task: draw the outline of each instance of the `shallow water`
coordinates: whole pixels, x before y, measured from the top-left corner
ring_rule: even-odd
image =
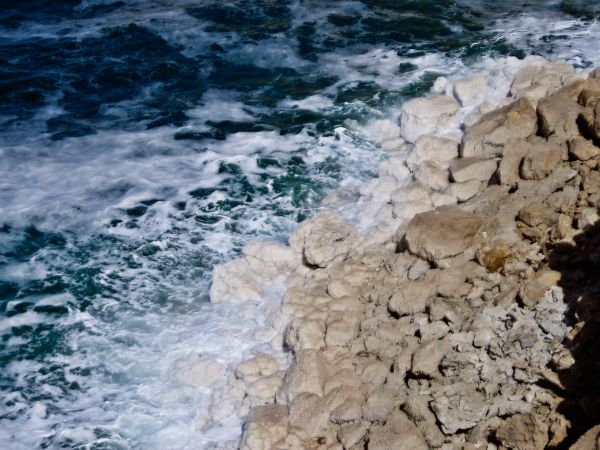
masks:
[[[171,368],[175,360],[191,352],[215,356],[228,365],[258,350],[251,334],[264,318],[254,319],[233,306],[207,303],[211,267],[235,256],[250,238],[285,240],[298,222],[314,214],[322,197],[339,185],[354,185],[373,176],[383,154],[370,140],[368,121],[392,116],[403,100],[425,94],[439,75],[452,76],[486,68],[498,57],[538,54],[554,59],[565,58],[581,69],[600,63],[598,9],[587,2],[555,1],[533,6],[523,1],[212,1],[38,1],[0,2],[0,384],[0,442],[12,448],[202,448],[240,436],[239,422],[227,421],[202,432],[194,425],[206,408],[209,391],[176,383]],[[344,119],[354,119],[365,126],[360,131],[348,129]]]

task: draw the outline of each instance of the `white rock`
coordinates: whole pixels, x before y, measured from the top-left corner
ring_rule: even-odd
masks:
[[[335,259],[345,257],[356,242],[357,238],[356,230],[352,226],[345,222],[333,211],[328,210],[319,214],[313,218],[302,223],[298,229],[290,239],[290,246],[300,254],[302,254],[306,262],[310,265],[321,267],[325,267]]]
[[[299,254],[289,247],[276,242],[255,240],[248,243],[242,250],[251,268],[256,272],[272,275],[284,274],[292,271],[299,265],[300,261]]]
[[[433,161],[443,168],[447,168],[450,161],[458,156],[458,143],[452,140],[436,136],[428,135],[424,135],[418,139],[412,151],[406,160],[406,165],[414,172],[424,161]]]
[[[420,166],[415,173],[415,179],[419,182],[430,187],[433,191],[443,192],[447,187],[449,183],[449,175],[447,169],[442,168],[432,161],[426,161]]]
[[[484,101],[486,96],[487,80],[485,74],[477,74],[461,79],[460,79],[453,83],[453,92],[456,99],[464,106],[475,106],[480,104]]]
[[[380,178],[387,177],[391,177],[395,179],[401,183],[405,183],[410,180],[410,171],[406,165],[403,157],[399,156],[394,156],[381,162],[378,169],[379,175]]]
[[[458,104],[453,98],[443,95],[438,96],[425,97],[412,100],[404,104],[402,108],[400,123],[401,134],[404,139],[412,143],[416,142],[419,137],[425,134],[436,134],[448,128],[455,127],[458,123]]]
[[[262,299],[264,294],[263,289],[263,279],[254,272],[245,258],[240,258],[224,264],[216,266],[213,270],[213,278],[210,293],[210,300],[215,303],[225,301],[241,302],[248,301],[258,301]]]

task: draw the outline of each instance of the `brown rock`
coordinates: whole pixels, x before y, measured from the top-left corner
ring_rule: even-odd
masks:
[[[521,177],[528,180],[539,180],[544,178],[550,174],[559,164],[561,162],[563,153],[560,147],[548,144],[549,145],[537,145],[528,151],[523,159],[520,170]]]
[[[504,240],[494,240],[483,248],[481,253],[482,255],[481,261],[483,266],[492,272],[496,272],[502,269],[512,254],[512,250]]]
[[[388,420],[384,426],[371,428],[368,446],[368,450],[428,450],[429,448],[422,434],[404,413],[397,411]]]
[[[584,177],[583,189],[589,194],[593,194],[600,193],[600,172],[595,170],[591,170],[589,174]]]
[[[541,203],[537,202],[533,202],[525,206],[519,211],[518,216],[519,220],[532,227],[538,226],[538,225],[549,222],[552,214],[552,211]]]
[[[473,239],[483,222],[479,216],[465,212],[456,207],[443,207],[435,211],[427,212],[416,215],[408,225],[405,237],[408,248],[410,252],[422,258],[433,262],[460,254],[473,244]]]
[[[581,161],[587,161],[600,155],[600,148],[596,147],[593,142],[582,137],[576,137],[568,141],[569,151],[570,156]]]
[[[577,122],[579,115],[583,109],[576,101],[573,97],[574,89],[578,95],[577,87],[581,88],[581,83],[576,83],[561,89],[555,93],[540,100],[538,104],[537,111],[539,117],[540,131],[544,138],[554,134],[566,140],[579,134],[579,130]]]
[[[528,413],[514,415],[505,420],[501,425],[496,432],[496,437],[505,448],[517,450],[540,450],[544,449],[548,441],[548,426],[544,421],[533,414]]]
[[[520,169],[522,160],[531,148],[531,144],[525,140],[510,140],[504,147],[504,154],[502,159],[499,164],[498,175],[500,183],[504,185],[515,186],[520,178]]]
[[[569,450],[600,450],[600,424],[593,427],[577,440],[575,444],[571,446]]]
[[[486,114],[474,125],[466,130],[461,147],[461,156],[465,157],[474,156],[480,156],[489,157],[503,154],[503,147],[509,140],[517,138],[526,138],[534,134],[537,130],[537,117],[534,109],[529,100],[522,98],[515,102]]]
[[[295,428],[301,430],[301,436],[305,438],[318,438],[323,435],[328,426],[330,413],[323,398],[313,394],[301,394],[293,400],[289,406],[289,423]]]

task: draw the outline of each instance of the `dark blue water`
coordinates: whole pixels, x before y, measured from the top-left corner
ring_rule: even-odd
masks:
[[[232,258],[251,237],[284,240],[297,223],[314,213],[320,199],[338,184],[370,178],[383,154],[363,134],[347,129],[346,118],[363,123],[389,116],[404,100],[426,93],[437,78],[484,68],[493,59],[534,54],[567,59],[581,69],[597,63],[598,7],[585,2],[418,1],[49,1],[0,1],[0,440],[3,448],[204,448],[214,441],[235,439],[240,424],[226,425],[206,433],[193,425],[205,406],[208,393],[179,385],[169,374],[173,361],[191,351],[217,355],[226,363],[245,355],[253,345],[249,336],[257,321],[241,319],[234,308],[206,302],[211,269],[216,263]]]

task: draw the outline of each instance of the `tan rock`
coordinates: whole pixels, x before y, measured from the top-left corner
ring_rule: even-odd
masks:
[[[411,371],[414,375],[431,378],[435,378],[440,375],[439,366],[442,359],[449,350],[449,346],[446,340],[442,340],[438,341],[431,341],[424,344],[415,352],[412,358],[412,364]]]
[[[534,108],[527,99],[521,98],[515,102],[486,114],[474,125],[466,130],[461,147],[461,156],[466,157],[474,156],[487,157],[502,155],[504,145],[511,139],[526,138],[534,134],[537,130],[537,117]]]
[[[395,292],[389,300],[388,305],[389,310],[401,316],[412,314],[425,311],[429,303],[430,298],[435,292],[435,285],[428,281],[414,281],[400,284]]]
[[[426,161],[433,161],[443,168],[447,168],[450,161],[458,156],[458,142],[449,139],[432,135],[423,135],[416,142],[414,148],[406,160],[407,165],[413,172]]]
[[[510,417],[502,423],[496,432],[496,437],[505,448],[517,450],[540,450],[544,449],[548,441],[548,427],[544,420],[532,414],[518,414]]]
[[[431,161],[427,161],[420,165],[415,173],[415,179],[423,185],[428,186],[432,191],[443,192],[448,187],[449,181],[449,175],[448,170],[443,168],[435,162]]]
[[[453,205],[457,203],[457,198],[450,193],[446,193],[434,192],[431,197],[432,201],[434,207],[438,207],[442,206]],[[446,190],[449,191],[449,189]]]
[[[475,214],[467,213],[455,207],[443,207],[435,211],[422,213],[415,216],[408,225],[405,237],[408,248],[410,252],[426,260],[434,261],[458,255],[472,245],[474,237],[483,223],[482,219]]]
[[[363,421],[356,423],[352,423],[343,425],[338,433],[338,439],[342,444],[345,449],[349,449],[357,444],[366,436],[368,429],[368,422]]]
[[[545,146],[537,146],[529,150],[523,159],[520,171],[521,177],[528,180],[539,180],[547,176],[558,166],[562,159],[562,148],[548,144]]]
[[[431,403],[431,407],[441,425],[442,431],[447,435],[455,433],[460,430],[467,430],[473,428],[486,417],[488,410],[488,406],[484,395],[480,392],[476,390],[475,386],[467,383],[456,383],[450,385],[441,387],[433,392],[434,399]]]
[[[297,431],[301,438],[318,438],[322,436],[328,427],[330,413],[323,398],[313,394],[304,393],[297,396],[289,405],[289,422]]]
[[[581,161],[587,161],[600,155],[600,148],[596,147],[593,142],[582,137],[576,137],[568,140],[569,152],[570,156]]]
[[[456,198],[458,202],[463,202],[467,201],[475,196],[480,190],[482,186],[482,182],[475,179],[459,183],[453,183],[449,185],[448,191],[452,196]]]
[[[552,215],[552,211],[541,203],[537,202],[533,202],[525,206],[519,210],[518,216],[519,220],[532,227],[538,226],[538,225],[549,222]]]
[[[582,436],[578,439],[576,443],[571,446],[569,450],[600,450],[600,425],[596,425],[589,430]]]
[[[354,228],[339,218],[335,212],[328,210],[299,225],[298,229],[290,239],[290,246],[303,256],[308,265],[320,267],[325,267],[338,258],[342,258],[347,255],[357,238],[357,234]]]
[[[369,450],[428,450],[429,448],[422,434],[404,413],[397,411],[388,420],[384,426],[377,427],[372,427],[370,431],[370,437],[368,447]]]
[[[487,182],[495,172],[497,168],[497,162],[493,159],[478,157],[465,157],[463,158],[456,158],[450,162],[450,171],[453,181],[458,183],[473,180],[478,180],[482,182]]]
[[[499,180],[501,184],[511,186],[511,187],[516,185],[520,178],[520,169],[522,160],[531,148],[531,144],[525,140],[515,140],[508,141],[504,147],[504,154],[499,164],[498,173]]]
[[[477,74],[460,79],[453,83],[453,92],[456,99],[464,106],[475,106],[481,103],[485,100],[487,84],[487,79],[485,74]]]
[[[273,405],[259,406],[251,409],[244,426],[244,430],[242,440],[240,446],[240,450],[270,450],[274,448],[275,444],[286,436],[288,432],[288,409],[286,405],[271,404]]]
[[[572,96],[573,86],[568,86],[540,100],[537,107],[537,112],[539,117],[540,131],[543,137],[548,137],[551,135],[555,135],[566,140],[579,134],[579,130],[577,122],[578,117],[583,109]]]
[[[330,371],[327,361],[321,352],[314,350],[301,350],[296,354],[292,363],[288,369],[282,386],[277,395],[278,402],[285,403],[290,402],[299,395],[303,393],[311,393],[319,396],[323,396],[323,386],[324,382],[329,376]]]
[[[412,100],[403,105],[400,118],[400,126],[402,137],[407,141],[412,143],[416,142],[419,137],[426,134],[435,134],[450,126],[456,125],[458,120],[457,113],[459,108],[458,104],[453,98],[443,95],[438,96],[423,97]]]

